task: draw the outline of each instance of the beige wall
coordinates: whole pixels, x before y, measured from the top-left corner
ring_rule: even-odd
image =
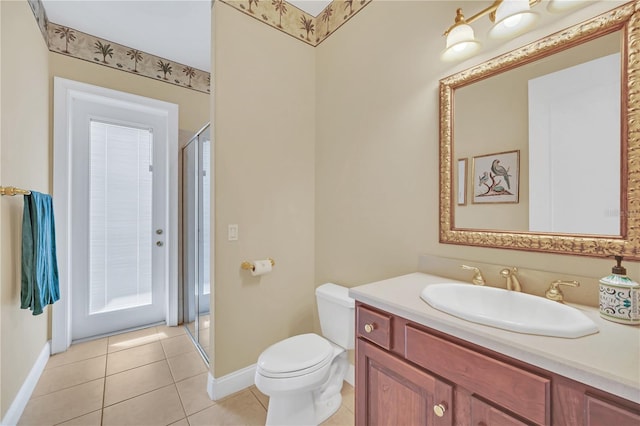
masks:
[[[194,133],[210,121],[209,95],[207,94],[169,84],[102,66],[60,54],[51,52],[49,56],[49,68],[51,77],[56,76],[147,97],[179,104],[179,129]],[[53,95],[53,83],[51,89],[51,100]]]
[[[444,1],[375,1],[314,49],[218,2],[214,6],[212,43],[215,86],[212,113],[215,131],[215,256],[215,294],[211,295],[214,312],[212,371],[216,378],[252,364],[264,348],[282,338],[314,328],[316,314],[313,288],[324,282],[335,282],[349,287],[418,270],[418,257],[425,254],[461,259],[484,264],[517,266],[529,271],[523,286],[538,295],[547,283],[531,270],[549,271],[561,278],[574,275],[600,277],[610,272],[611,260],[439,244],[438,240],[439,220],[439,139],[438,80],[619,5],[621,2],[598,2],[521,37],[499,44],[487,43],[483,54],[459,64],[445,64],[438,59],[444,44],[441,31],[454,19],[455,7]],[[238,267],[244,259],[274,257],[277,265],[272,273],[256,279]],[[239,241],[227,242],[227,224],[239,224]],[[631,276],[640,276],[640,263],[626,263]],[[479,10],[478,1],[460,2],[469,11]],[[486,33],[490,22],[478,22],[478,34]],[[595,295],[596,280],[591,280],[585,294]],[[500,277],[486,277],[500,286]]]
[[[442,30],[453,20],[454,8],[449,2],[409,1],[380,1],[371,3],[347,24],[316,48],[317,59],[316,186],[316,284],[332,281],[351,286],[417,270],[418,255],[427,254],[555,272],[560,279],[567,273],[600,278],[610,272],[613,260],[439,244],[438,82],[440,78],[464,69],[617,6],[620,2],[597,2],[562,18],[546,27],[484,51],[481,55],[459,64],[445,64],[438,59],[444,45]],[[640,262],[627,262],[628,273],[633,277],[640,278]],[[549,284],[532,280],[523,283],[524,288],[534,289]],[[488,27],[488,18],[478,22],[477,34],[482,36]],[[467,1],[468,12],[478,10],[479,6]],[[487,277],[495,282],[499,277]],[[591,288],[584,290],[595,294]]]
[[[260,352],[277,341],[294,334],[312,331],[314,322],[314,199],[315,55],[312,47],[240,13],[224,3],[216,2],[212,19],[214,55],[214,85],[215,233],[215,294],[212,301],[214,315],[211,339],[214,344],[212,371],[218,377],[255,363]],[[239,268],[242,260],[274,258],[277,265],[270,274],[254,277]],[[227,224],[239,224],[239,241],[227,242]]]
[[[1,100],[2,106],[0,152],[0,185],[27,188],[46,193],[51,192],[50,163],[51,147],[49,141],[49,109],[48,50],[27,2],[0,1],[2,42]],[[0,417],[4,417],[9,407],[47,341],[49,309],[39,316],[32,316],[30,310],[20,310],[20,263],[23,196],[5,196],[0,199],[1,230],[0,247],[1,288],[0,292],[1,322],[0,342],[1,346],[0,369],[2,376],[0,391],[1,410]]]
[[[374,1],[317,48],[316,233],[316,284],[330,281],[350,286],[415,271],[419,254],[436,247],[438,237],[438,79],[446,67],[438,58],[445,17],[452,7],[446,2],[378,2]]]

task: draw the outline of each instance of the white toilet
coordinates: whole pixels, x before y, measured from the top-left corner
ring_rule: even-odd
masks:
[[[266,426],[297,425],[318,425],[336,412],[342,403],[341,389],[349,365],[346,350],[354,348],[354,300],[348,296],[348,288],[328,283],[316,288],[316,297],[323,337],[316,334],[304,334],[290,337],[267,348],[259,357],[255,377],[255,385],[263,393],[270,397],[266,422]]]

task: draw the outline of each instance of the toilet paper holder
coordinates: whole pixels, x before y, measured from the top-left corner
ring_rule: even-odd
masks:
[[[241,269],[245,270],[249,270],[253,271],[255,270],[255,266],[252,262],[248,261],[245,261],[241,263]],[[271,258],[267,258],[270,262],[272,266],[275,266],[275,261]]]

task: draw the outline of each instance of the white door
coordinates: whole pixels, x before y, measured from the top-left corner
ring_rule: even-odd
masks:
[[[75,99],[72,108],[71,133],[71,215],[73,222],[70,232],[73,262],[71,271],[72,295],[72,339],[76,340],[164,321],[166,316],[167,254],[165,237],[167,226],[167,172],[166,168],[167,132],[166,118],[124,105],[105,104],[91,99]]]
[[[529,123],[536,123],[529,127],[529,164],[534,166],[529,166],[529,227],[531,231],[579,234],[621,235],[620,220],[620,166],[621,152],[619,144],[621,130],[620,125],[621,63],[620,54],[616,53],[533,79],[529,81]],[[567,168],[567,159],[580,159],[571,162],[572,166]],[[578,122],[582,124],[577,127],[571,124]],[[602,167],[603,163],[608,165],[605,171]]]

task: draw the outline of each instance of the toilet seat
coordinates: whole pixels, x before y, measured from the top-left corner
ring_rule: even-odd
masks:
[[[300,376],[311,373],[320,369],[330,363],[333,357],[333,347],[327,340],[320,336],[315,334],[310,333],[291,337],[275,344],[266,349],[259,357],[257,366],[260,374],[266,377],[277,378],[283,378]]]

